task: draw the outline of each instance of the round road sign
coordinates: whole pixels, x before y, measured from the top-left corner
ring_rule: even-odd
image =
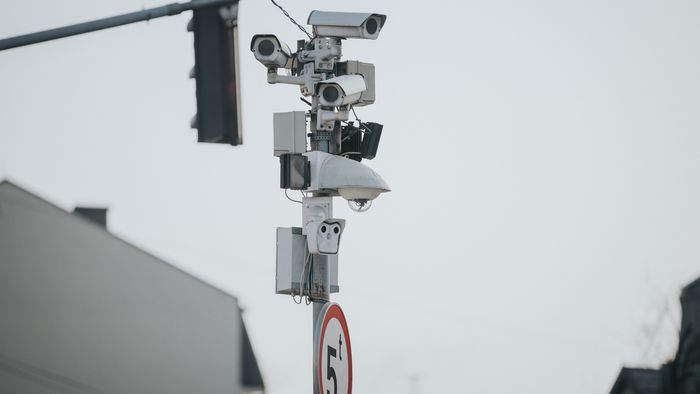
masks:
[[[351,348],[348,327],[342,310],[338,304],[332,303],[326,303],[318,318],[320,322],[317,326],[317,331],[314,356],[315,392],[319,394],[352,394],[352,361]]]

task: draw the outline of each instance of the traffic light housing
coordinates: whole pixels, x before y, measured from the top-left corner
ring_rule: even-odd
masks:
[[[240,76],[238,62],[238,38],[237,17],[238,1],[232,1],[230,5],[206,7],[193,10],[193,17],[187,29],[194,33],[195,64],[191,75],[196,81],[196,90],[197,112],[190,125],[198,130],[198,142],[223,143],[234,145],[242,144],[241,112],[240,107]]]

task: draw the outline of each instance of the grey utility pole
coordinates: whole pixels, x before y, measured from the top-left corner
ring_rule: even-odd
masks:
[[[0,39],[0,51],[76,35],[149,20],[167,16],[171,16],[179,14],[185,11],[215,6],[231,4],[237,2],[237,0],[194,0],[187,3],[174,3],[149,9],[91,21],[8,38],[4,39]]]

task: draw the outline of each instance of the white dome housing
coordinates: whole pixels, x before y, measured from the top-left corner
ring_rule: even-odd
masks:
[[[325,192],[334,195],[339,195],[348,201],[357,200],[371,201],[377,198],[380,194],[391,190],[385,181],[373,170],[359,162],[347,158],[318,151],[314,151],[303,154],[309,158],[311,169],[311,186],[305,191],[314,192]]]

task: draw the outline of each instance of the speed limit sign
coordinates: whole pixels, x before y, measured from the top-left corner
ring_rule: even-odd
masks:
[[[316,394],[350,394],[352,390],[352,361],[351,348],[347,322],[340,306],[334,303],[326,303],[318,318],[320,324],[317,325],[317,331],[314,356],[314,390]]]

